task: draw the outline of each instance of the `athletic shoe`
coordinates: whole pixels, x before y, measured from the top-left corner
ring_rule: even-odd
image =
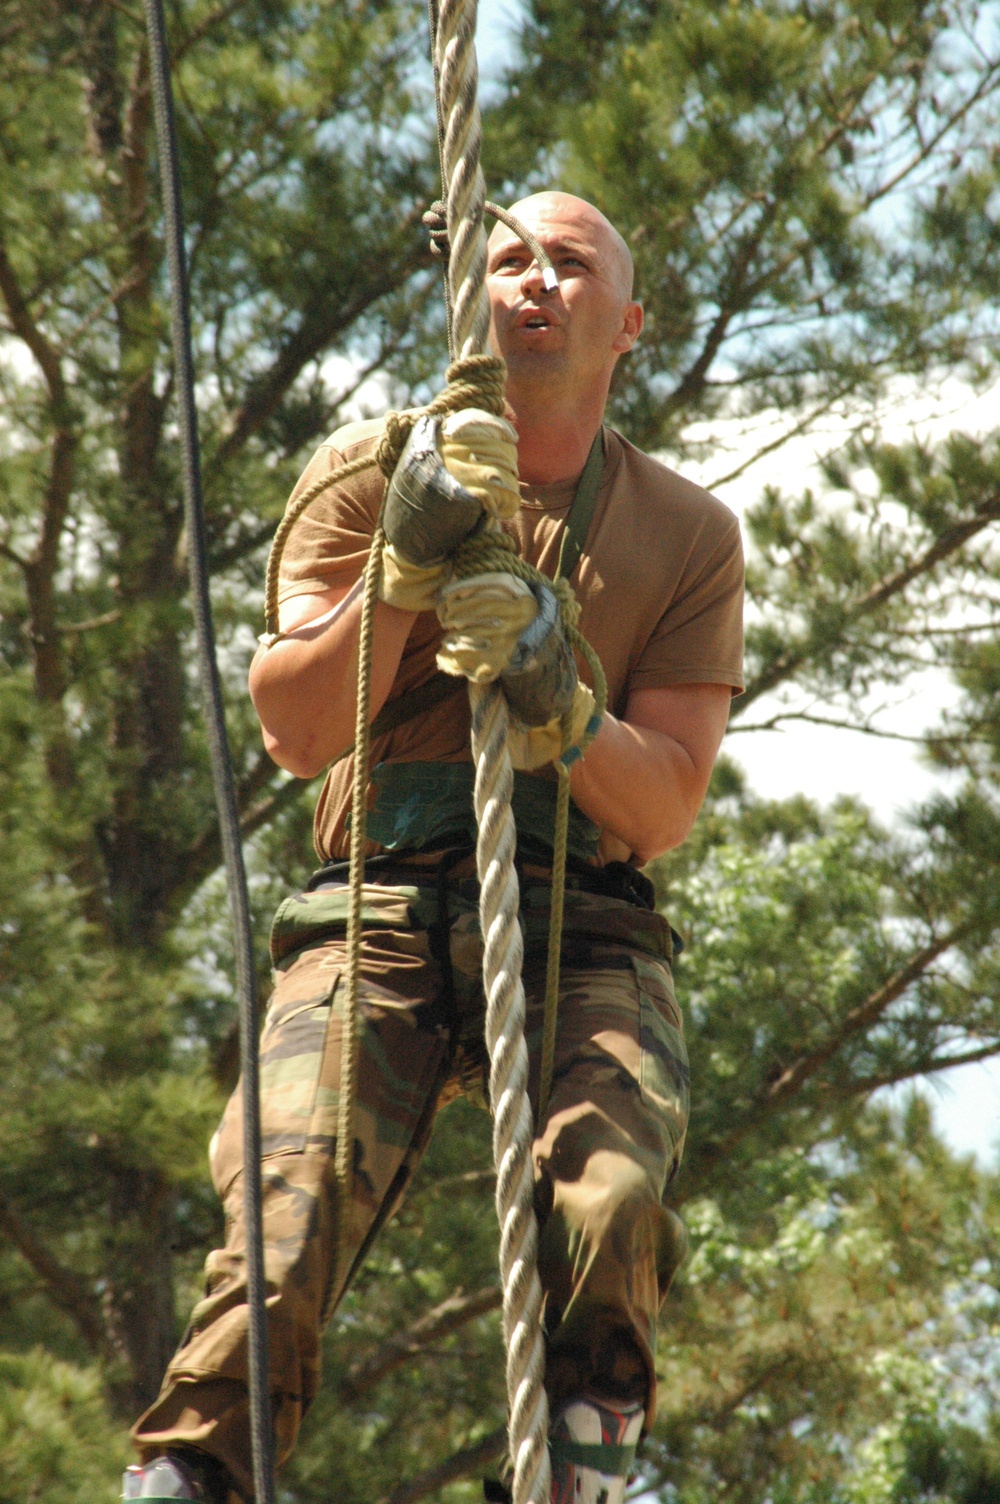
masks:
[[[173,1452],[160,1456],[144,1464],[128,1466],[123,1477],[122,1501],[143,1500],[147,1504],[169,1504],[176,1500],[192,1500],[204,1504],[220,1504],[226,1495],[221,1485],[221,1464],[206,1455],[187,1450],[183,1453]]]
[[[553,1420],[550,1436],[550,1454],[552,1466],[551,1504],[623,1504],[625,1494],[644,1420],[644,1410],[638,1406],[583,1397],[564,1404]]]

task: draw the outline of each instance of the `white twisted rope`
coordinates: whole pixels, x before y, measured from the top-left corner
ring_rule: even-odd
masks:
[[[500,1252],[509,1413],[509,1452],[514,1466],[513,1497],[516,1504],[549,1504],[548,1397],[544,1388],[544,1351],[541,1328],[542,1291],[537,1271],[537,1224],[533,1204],[532,1117],[528,1095],[528,1056],[524,1037],[525,998],[521,977],[523,942],[518,917],[518,885],[514,867],[515,829],[511,806],[513,775],[507,744],[507,706],[503,694],[494,687],[470,687],[473,749],[476,761],[475,807],[479,829],[477,868],[481,887],[480,920],[484,941],[484,989],[487,1003],[486,1036],[490,1057],[490,1097],[493,1114],[493,1152],[497,1172],[496,1205],[501,1234]]]
[[[442,154],[449,246],[448,279],[452,302],[453,358],[484,352],[489,324],[489,306],[485,286],[487,250],[482,221],[486,187],[480,165],[482,134],[477,99],[478,73],[475,45],[477,0],[444,0],[439,9],[436,48],[440,98],[444,127]]]
[[[513,1504],[548,1504],[551,1490],[541,1310],[542,1294],[537,1271],[538,1231],[533,1202],[532,1117],[528,1093],[528,1059],[524,1036],[525,1001],[521,975],[523,944],[518,918],[519,894],[514,864],[515,830],[511,806],[513,775],[507,743],[507,703],[499,686],[470,686],[476,812],[479,830],[477,866],[481,888],[480,923],[484,941],[483,979],[487,1007],[486,1034],[491,1061],[490,1094],[494,1122],[493,1147],[497,1175],[496,1206],[501,1233],[500,1266],[503,1291],[503,1330],[507,1356],[508,1444],[514,1471]],[[477,98],[478,73],[475,49],[476,0],[443,0],[439,10],[435,53],[444,126],[443,167],[450,252],[448,275],[452,306],[453,356],[479,354],[485,349],[490,308],[485,287],[487,250],[482,218],[486,189],[480,166],[481,129]]]

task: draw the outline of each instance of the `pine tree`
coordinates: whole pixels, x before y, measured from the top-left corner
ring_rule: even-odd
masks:
[[[778,409],[790,434],[835,411],[854,417],[855,440],[825,462],[823,488],[772,484],[749,515],[749,685],[696,835],[654,870],[663,904],[690,944],[677,965],[696,1083],[693,1128],[676,1195],[693,1241],[663,1324],[661,1419],[642,1456],[643,1479],[664,1500],[953,1501],[993,1497],[995,1437],[978,1423],[995,1391],[996,1177],[945,1151],[919,1098],[892,1110],[877,1093],[999,1051],[996,617],[1000,455],[997,437],[891,447],[879,439],[879,416],[904,383],[993,381],[998,250],[996,9],[962,1],[738,6],[707,0],[538,0],[522,17],[519,52],[486,119],[486,169],[494,199],[554,183],[598,202],[633,245],[648,328],[614,392],[614,421],[672,461],[703,453],[705,425]],[[193,672],[148,74],[139,12],[107,0],[10,0],[0,17],[0,799],[0,1113],[7,1131],[0,1200],[0,1498],[115,1498],[125,1422],[155,1390],[220,1224],[202,1149],[233,1078],[233,999],[218,849]],[[420,9],[388,0],[337,5],[177,0],[170,13],[189,241],[212,569],[264,982],[268,910],[309,870],[309,790],[279,774],[261,751],[243,682],[259,619],[263,553],[297,469],[369,377],[398,405],[433,391],[444,363],[440,293],[418,218],[436,191],[431,105]],[[464,1103],[445,1112],[412,1199],[387,1231],[327,1337],[327,1381],[286,1482],[295,1504],[361,1500],[471,1499],[502,1446],[503,1404],[487,1115]],[[961,699],[926,741],[941,791],[891,832],[859,804],[758,800],[732,760],[752,727],[802,715],[867,728],[873,686],[907,687],[929,668],[953,675]]]
[[[220,1104],[210,1059],[232,1026],[229,1009],[195,995],[184,965],[202,946],[179,938],[188,906],[220,861],[192,664],[167,312],[144,33],[137,18],[110,4],[9,5],[3,19],[0,293],[4,310],[3,424],[4,808],[14,841],[5,940],[9,953],[7,1111],[29,1117],[5,1173],[6,1232],[90,1351],[109,1365],[111,1389],[126,1410],[152,1398],[177,1335],[173,1263],[203,1243],[218,1219],[203,1186],[203,1135]],[[428,252],[413,228],[430,188],[419,139],[410,153],[387,139],[406,121],[413,32],[406,7],[183,7],[173,29],[206,467],[206,501],[224,661],[233,690],[230,724],[245,832],[251,836],[300,794],[262,752],[243,690],[261,559],[304,445],[321,438],[347,393],[329,389],[319,367],[331,348],[351,354],[352,386],[409,339],[430,279]]]

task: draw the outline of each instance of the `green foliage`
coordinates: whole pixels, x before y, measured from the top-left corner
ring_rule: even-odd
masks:
[[[27,1501],[64,1500],[68,1504],[114,1504],[121,1494],[112,1471],[115,1461],[122,1467],[128,1461],[127,1438],[107,1420],[98,1373],[56,1360],[39,1349],[22,1355],[0,1354],[0,1499],[5,1504],[23,1504]]]
[[[554,183],[590,196],[619,224],[633,248],[648,325],[613,394],[617,421],[636,442],[704,454],[706,425],[778,410],[788,432],[807,432],[830,410],[854,415],[857,432],[810,489],[784,474],[749,512],[749,688],[733,709],[739,735],[798,716],[878,730],[873,701],[946,675],[958,694],[925,746],[942,779],[934,797],[891,832],[857,802],[760,801],[727,756],[692,840],[653,869],[663,904],[689,943],[677,966],[696,1094],[687,1158],[671,1194],[687,1215],[693,1249],[664,1314],[659,1422],[642,1455],[642,1479],[664,1503],[986,1504],[997,1495],[997,1176],[946,1152],[912,1083],[1000,1051],[997,579],[1000,459],[996,436],[889,446],[878,433],[885,400],[940,382],[995,380],[998,208],[996,5],[963,0],[761,0],[537,0],[519,16],[519,46],[486,122],[486,170],[495,199]],[[236,1072],[231,948],[190,639],[157,179],[140,12],[110,0],[10,0],[0,15],[0,1107],[6,1133],[0,1184],[0,1501],[114,1498],[125,1422],[155,1390],[220,1229],[203,1149]],[[264,756],[243,683],[258,624],[264,551],[290,485],[311,448],[357,401],[419,401],[440,379],[443,311],[418,217],[437,186],[422,12],[408,0],[177,2],[171,9],[212,571],[263,985],[269,912],[309,871],[310,795]],[[487,1116],[461,1102],[443,1114],[412,1198],[386,1232],[326,1337],[327,1380],[285,1481],[289,1504],[373,1500],[474,1500],[503,1415]]]
[[[598,202],[632,244],[648,325],[618,389],[617,408],[636,442],[685,449],[684,427],[697,415],[775,407],[815,417],[847,397],[872,399],[903,372],[923,372],[940,362],[974,376],[992,369],[998,243],[995,140],[997,61],[989,46],[991,7],[934,1],[732,5],[726,0],[629,4],[626,0],[535,0],[522,34],[521,60],[507,73],[512,95],[498,107],[490,158],[497,174],[544,183],[555,169],[565,186]]]
[[[993,1504],[1000,1499],[1000,1449],[994,1420],[986,1436],[967,1425],[944,1426],[933,1421],[917,1420],[908,1425],[901,1438],[906,1468],[896,1484],[892,1498],[900,1504],[922,1504],[940,1500],[955,1504]]]

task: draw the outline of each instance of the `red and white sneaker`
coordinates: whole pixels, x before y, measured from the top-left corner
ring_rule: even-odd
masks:
[[[554,1417],[550,1433],[550,1453],[552,1469],[551,1504],[623,1504],[625,1494],[644,1420],[644,1411],[639,1405],[582,1397],[567,1402]]]

